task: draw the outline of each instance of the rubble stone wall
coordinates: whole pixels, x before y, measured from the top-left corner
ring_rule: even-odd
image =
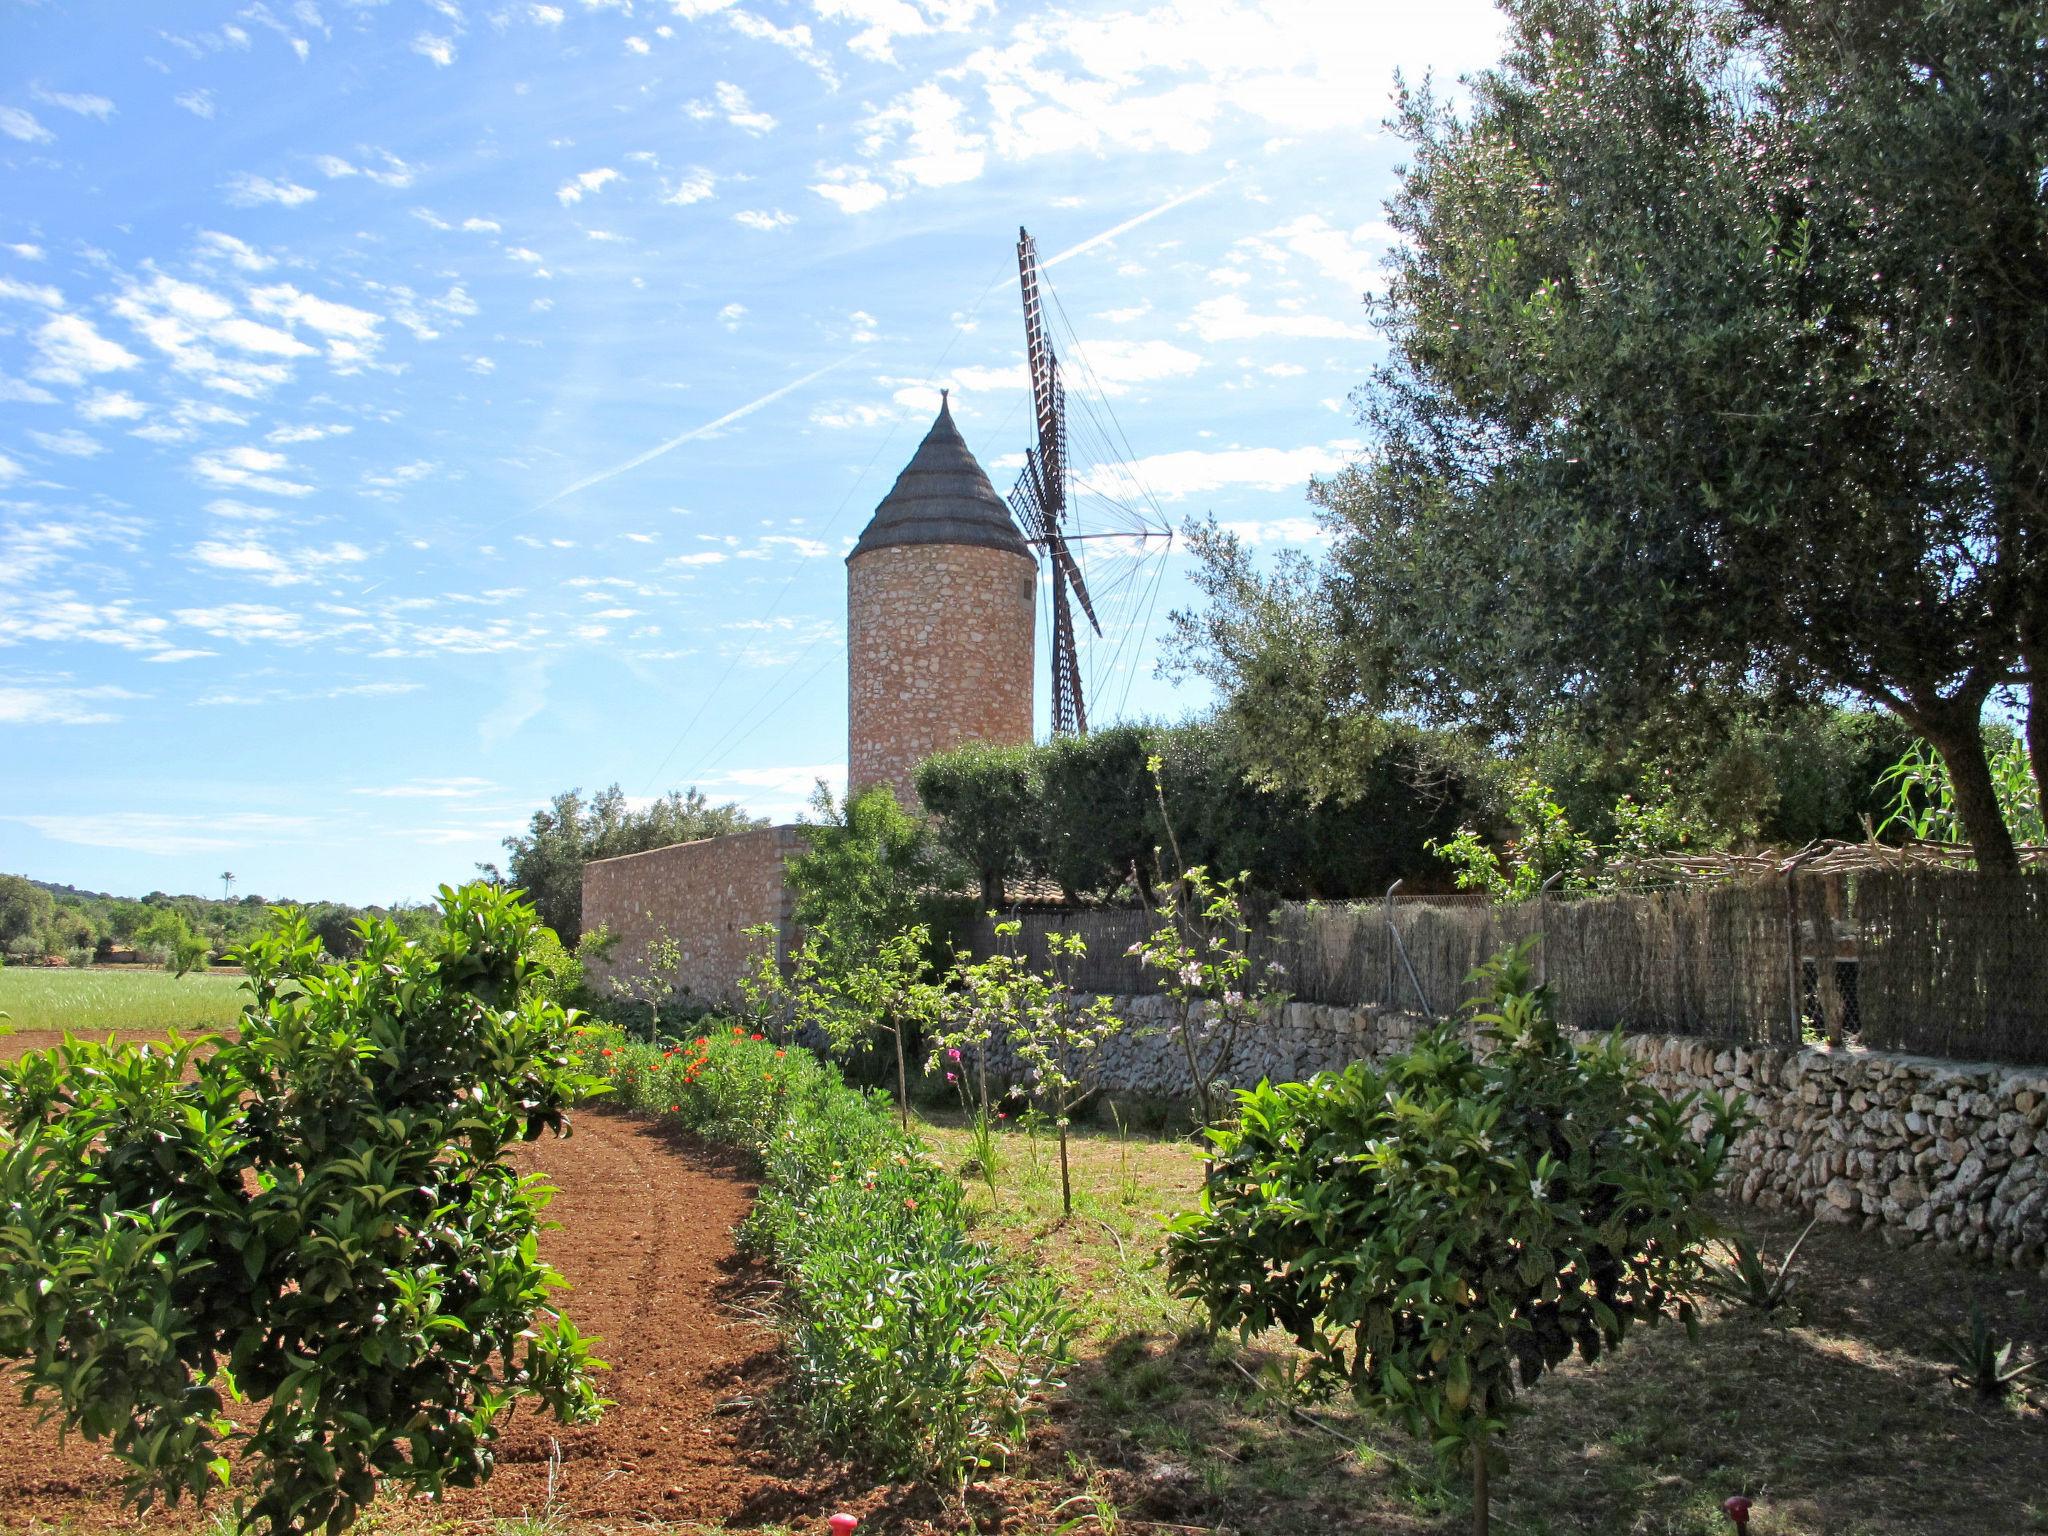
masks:
[[[1757,1123],[1733,1147],[1725,1187],[1743,1202],[1819,1215],[1821,1220],[1876,1229],[1890,1242],[1935,1241],[1946,1249],[2032,1268],[2048,1266],[2048,1070],[1850,1049],[1747,1047],[1693,1037],[1635,1034],[1624,1041],[1651,1081],[1666,1093],[1739,1093]],[[1230,1078],[1236,1082],[1296,1080],[1361,1059],[1379,1060],[1407,1049],[1426,1025],[1419,1017],[1370,1006],[1353,1008],[1291,1003],[1262,1028],[1238,1040]],[[1103,1086],[1108,1093],[1183,1098],[1192,1090],[1165,997],[1118,997],[1131,1030],[1105,1044],[1102,1059]],[[1024,1076],[1000,1050],[991,1056],[991,1073],[1010,1081]]]
[[[1029,558],[1007,550],[974,545],[897,545],[854,556],[848,567],[849,786],[853,794],[881,782],[892,785],[901,804],[915,805],[914,770],[927,756],[972,742],[1025,746],[1032,741],[1036,567]]]
[[[641,974],[647,947],[665,932],[684,953],[679,979],[696,1004],[729,1004],[737,1001],[735,983],[744,970],[750,946],[744,930],[761,922],[777,925],[780,951],[787,954],[792,927],[791,898],[784,877],[785,860],[804,849],[803,829],[787,824],[592,862],[584,867],[583,926],[587,934],[602,924],[619,940],[607,959],[592,967],[591,980],[602,989],[615,978]]]

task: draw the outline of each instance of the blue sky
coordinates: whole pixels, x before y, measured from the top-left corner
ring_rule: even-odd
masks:
[[[1303,487],[1357,448],[1348,396],[1378,355],[1359,303],[1386,248],[1382,206],[1400,149],[1381,132],[1396,69],[1448,79],[1492,60],[1500,29],[1488,6],[1342,0],[1033,6],[978,0],[404,0],[66,6],[0,0],[0,869],[123,892],[217,889],[220,870],[271,897],[412,900],[471,870],[551,792],[617,780],[634,796],[688,784],[783,818],[844,765],[844,553],[951,387],[961,430],[1005,490],[1029,428],[1012,245],[1020,222],[1038,238],[1105,432],[1082,468],[1155,522],[1213,513],[1270,547],[1313,537]],[[1203,701],[1152,676],[1165,614],[1185,592],[1182,560],[1100,541],[1107,636],[1088,659],[1093,717],[1183,714]],[[1089,527],[1122,526],[1098,498]]]

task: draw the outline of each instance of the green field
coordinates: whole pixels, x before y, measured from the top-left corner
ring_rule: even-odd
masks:
[[[10,1015],[4,1026],[17,1031],[66,1030],[91,1036],[112,1031],[177,1029],[188,1034],[233,1026],[243,999],[241,975],[194,973],[181,978],[158,969],[82,969],[8,966],[0,969],[0,1014]]]

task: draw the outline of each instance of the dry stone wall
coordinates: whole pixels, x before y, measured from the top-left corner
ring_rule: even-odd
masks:
[[[987,545],[889,545],[854,556],[848,566],[849,776],[851,792],[888,782],[902,804],[915,804],[914,770],[927,756],[968,743],[1027,744],[1032,740],[1036,567],[1028,557]]]
[[[1703,1092],[1741,1094],[1757,1123],[1733,1148],[1725,1187],[1743,1202],[1816,1214],[1824,1221],[1872,1228],[1892,1242],[1933,1241],[1952,1251],[2048,1271],[2048,1071],[1852,1049],[1739,1047],[1689,1037],[1633,1034],[1624,1041],[1651,1081],[1668,1093]],[[1237,1082],[1297,1080],[1359,1060],[1379,1060],[1407,1049],[1426,1024],[1416,1016],[1382,1009],[1296,1003],[1238,1041],[1231,1078]],[[1110,1093],[1185,1098],[1192,1090],[1164,997],[1118,997],[1131,1028],[1102,1049],[1103,1084]],[[991,1055],[991,1074],[1009,1081],[1024,1077],[1015,1060],[999,1049]]]
[[[784,862],[805,847],[802,827],[784,825],[587,863],[583,882],[583,926],[586,934],[602,924],[619,938],[609,958],[593,967],[592,982],[603,989],[616,977],[642,974],[647,947],[665,932],[684,953],[679,980],[698,1004],[728,1004],[736,1001],[735,981],[744,971],[750,946],[744,930],[760,923],[776,924],[783,953],[788,952],[792,900],[784,878]]]

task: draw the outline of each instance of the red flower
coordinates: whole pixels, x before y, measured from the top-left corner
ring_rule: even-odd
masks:
[[[765,1036],[759,1033],[754,1033],[748,1037],[750,1040],[758,1042],[764,1040]]]

